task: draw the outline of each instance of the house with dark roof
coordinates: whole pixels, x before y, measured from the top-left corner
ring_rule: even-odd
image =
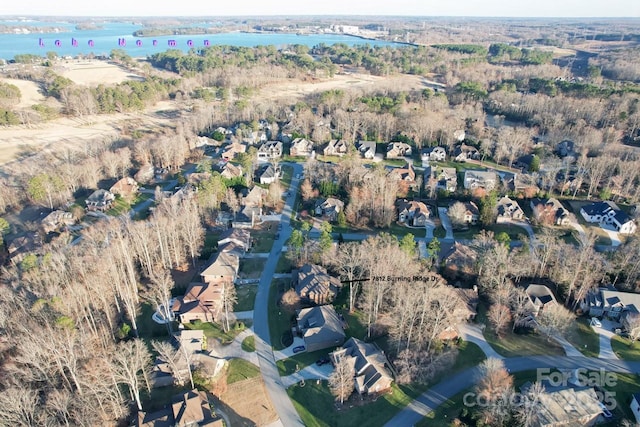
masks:
[[[475,147],[467,145],[463,143],[455,146],[453,156],[455,161],[460,162],[464,162],[468,160],[478,160],[482,157],[479,152]]]
[[[344,204],[341,200],[334,198],[331,197],[323,199],[318,199],[316,203],[315,210],[316,215],[319,215],[325,217],[330,221],[335,221],[339,212],[344,210]]]
[[[426,225],[428,219],[432,216],[432,212],[425,203],[413,200],[410,201],[406,199],[400,199],[396,201],[396,206],[398,210],[398,221],[401,223],[416,227],[422,227]]]
[[[251,235],[249,231],[245,229],[231,228],[221,233],[218,243],[218,250],[221,252],[234,252],[240,256],[245,255],[243,254],[251,248]]]
[[[586,221],[590,223],[599,223],[601,226],[610,227],[622,234],[634,234],[637,228],[635,223],[624,211],[620,210],[615,203],[608,201],[604,201],[602,202],[596,202],[583,206],[580,211],[581,214]]]
[[[446,161],[446,153],[445,148],[440,146],[435,147],[431,147],[425,148],[421,150],[421,159],[423,163],[423,167],[425,162],[427,163],[430,161]]]
[[[608,317],[620,321],[624,323],[626,316],[640,314],[640,294],[635,293],[618,291],[614,289],[601,288],[594,292],[590,292],[580,304],[581,309],[592,317]]]
[[[347,358],[354,371],[354,380],[355,390],[360,394],[372,394],[381,393],[389,389],[393,381],[393,374],[388,361],[384,353],[374,343],[367,343],[355,338],[350,338],[341,348],[331,353],[331,357],[334,364],[338,362],[341,358]]]
[[[324,267],[313,264],[306,264],[298,269],[292,271],[292,284],[297,294],[303,299],[319,305],[327,304],[334,300],[338,292],[342,285],[341,281],[337,278],[329,275]]]
[[[480,214],[478,206],[472,201],[468,201],[466,202],[462,202],[465,208],[463,219],[466,224],[476,224],[480,218]]]
[[[278,165],[276,168],[273,164],[269,164],[261,170],[259,174],[259,182],[262,184],[270,184],[277,181],[281,176],[281,169]]]
[[[498,200],[496,207],[497,209],[497,213],[496,222],[499,223],[508,222],[514,220],[519,221],[525,218],[524,212],[515,200],[510,199],[507,195]]]
[[[224,422],[222,418],[214,415],[209,404],[206,393],[195,389],[190,391],[173,396],[170,406],[153,413],[138,412],[135,425],[137,427],[220,427],[224,426]]]
[[[374,158],[376,153],[376,142],[372,141],[359,141],[357,145],[358,152],[360,153],[362,157],[369,160]]]
[[[88,211],[98,211],[103,212],[110,209],[115,199],[115,195],[107,190],[102,189],[98,189],[91,194],[85,201]]]
[[[349,148],[350,144],[343,139],[337,140],[334,139],[329,141],[329,142],[323,151],[323,155],[328,156],[343,156],[349,152]]]
[[[541,224],[556,225],[570,225],[570,214],[557,199],[553,198],[543,199],[539,198],[535,198],[530,201],[530,205],[532,210],[534,219]]]
[[[304,309],[298,311],[297,316],[297,328],[299,333],[304,339],[306,351],[310,352],[342,345],[345,339],[345,333],[343,327],[343,322],[339,317],[332,305],[323,305]]]
[[[451,192],[455,192],[457,188],[457,172],[455,168],[442,167],[438,167],[434,170],[433,177],[436,182],[435,189],[438,190],[442,190]]]
[[[546,307],[552,305],[556,305],[557,303],[556,299],[553,293],[547,286],[538,284],[530,284],[524,289],[529,298],[530,303],[530,307],[534,315],[538,315]]]
[[[213,261],[201,274],[201,278],[204,283],[229,283],[233,284],[237,276],[239,268],[239,258],[237,254],[230,251],[216,253]]]

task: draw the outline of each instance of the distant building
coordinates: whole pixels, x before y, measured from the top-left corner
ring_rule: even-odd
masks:
[[[490,191],[496,187],[498,180],[497,173],[490,171],[470,170],[466,170],[464,174],[464,188],[470,190],[474,190],[478,188],[482,188],[486,190],[486,191]]]
[[[376,153],[376,143],[373,141],[360,141],[357,146],[358,151],[363,158],[370,160],[374,158]]]
[[[412,155],[412,147],[408,144],[400,142],[392,142],[387,145],[387,149],[386,158],[391,159],[397,159]]]
[[[503,196],[497,203],[497,215],[496,222],[499,223],[508,222],[513,220],[518,221],[522,221],[525,217],[524,212],[515,200],[510,199],[508,196]]]
[[[348,153],[349,149],[349,144],[342,139],[338,140],[333,140],[329,141],[329,142],[323,151],[323,155],[328,156],[343,156]]]

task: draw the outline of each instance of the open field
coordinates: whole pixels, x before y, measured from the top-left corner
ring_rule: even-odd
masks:
[[[0,78],[0,82],[14,85],[19,88],[21,94],[20,103],[18,104],[18,108],[28,108],[35,104],[42,102],[45,98],[41,92],[39,87],[37,83],[30,81],[18,79]]]
[[[100,84],[112,84],[121,83],[127,80],[143,80],[143,77],[133,74],[129,71],[109,62],[97,60],[74,60],[70,61],[66,61],[56,64],[56,72],[80,85],[94,86]]]

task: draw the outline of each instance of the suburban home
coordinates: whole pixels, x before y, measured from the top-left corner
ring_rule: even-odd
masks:
[[[357,147],[358,151],[363,158],[371,160],[375,157],[376,151],[376,142],[372,141],[359,141]]]
[[[536,198],[531,200],[530,204],[533,214],[535,220],[541,224],[556,225],[570,225],[570,214],[557,199],[553,198],[544,199]]]
[[[475,147],[464,144],[458,144],[454,149],[453,157],[455,161],[460,162],[464,162],[468,160],[478,160],[482,157],[479,152]]]
[[[314,155],[314,143],[311,141],[304,138],[297,138],[292,141],[290,151],[290,156],[298,156],[309,157]]]
[[[496,187],[498,180],[497,174],[492,171],[466,170],[464,174],[464,179],[463,184],[465,189],[470,190],[474,190],[478,188],[482,188],[486,190],[486,191],[490,191]]]
[[[640,393],[634,393],[631,400],[630,407],[633,414],[637,423],[640,423]]]
[[[343,346],[332,353],[331,357],[334,364],[343,357],[347,358],[354,369],[354,383],[356,391],[360,394],[368,394],[381,393],[389,389],[393,381],[393,374],[388,361],[384,353],[374,343],[367,343],[355,338],[350,338]]]
[[[236,141],[231,143],[227,145],[221,155],[221,158],[226,161],[233,160],[237,154],[241,153],[245,153],[247,149],[246,145]]]
[[[510,199],[508,196],[503,196],[497,203],[497,215],[496,222],[499,223],[508,222],[513,220],[518,221],[522,221],[525,217],[524,212],[515,200]]]
[[[216,254],[213,261],[201,274],[201,278],[204,283],[222,283],[233,284],[237,276],[239,268],[239,258],[237,254],[232,252],[226,251],[228,252],[220,252]]]
[[[245,229],[231,228],[221,233],[220,238],[218,241],[218,250],[221,252],[233,252],[241,256],[251,248],[251,236],[249,231]]]
[[[440,146],[433,147],[425,148],[421,151],[421,159],[423,162],[436,161],[446,161],[446,153],[445,148]]]
[[[477,314],[477,306],[479,302],[477,287],[475,285],[472,289],[454,288],[454,293],[453,297],[456,298],[458,303],[453,312],[454,319],[456,319],[458,323],[453,323],[446,327],[438,336],[439,340],[448,341],[456,339],[460,337],[459,326],[460,322],[465,322],[473,320]]]
[[[269,163],[265,168],[262,169],[259,175],[259,182],[262,184],[270,184],[277,181],[281,176],[281,169],[279,166],[275,166]]]
[[[38,232],[27,232],[23,235],[15,238],[8,242],[7,249],[9,255],[9,259],[15,264],[19,263],[29,254],[39,252],[43,244],[43,240]]]
[[[396,206],[398,210],[398,222],[415,227],[424,227],[426,224],[428,219],[432,216],[432,212],[425,203],[413,200],[409,201],[406,199],[400,199],[396,201]]]
[[[316,202],[315,211],[316,215],[322,216],[326,218],[330,221],[335,221],[339,212],[344,210],[344,202],[338,199],[329,197],[331,198],[320,199]]]
[[[349,144],[345,141],[341,139],[337,140],[334,139],[329,141],[329,142],[323,151],[323,155],[328,156],[343,156],[348,153],[349,149]]]
[[[581,303],[581,309],[591,317],[607,317],[625,324],[627,316],[635,316],[640,314],[640,294],[628,292],[623,292],[612,289],[600,288],[600,290],[589,293]]]
[[[415,182],[416,174],[414,169],[412,163],[408,162],[403,167],[399,168],[390,168],[390,175],[397,178],[400,181],[407,183],[408,186],[412,186]]]
[[[480,214],[478,206],[472,201],[462,202],[466,209],[464,215],[463,219],[466,224],[476,224],[480,218]]]
[[[75,220],[72,213],[68,212],[59,210],[55,210],[50,213],[41,221],[41,225],[45,234],[56,231],[61,228],[75,224]]]
[[[248,206],[254,207],[263,206],[263,205],[269,191],[265,189],[258,186],[253,186],[244,196],[242,200],[243,205]]]
[[[434,178],[436,181],[436,190],[440,190],[452,192],[455,192],[457,188],[457,172],[455,168],[442,167],[438,167],[434,172]]]
[[[235,165],[227,161],[223,166],[221,171],[221,175],[223,178],[230,179],[239,178],[243,177],[243,173],[241,165]]]
[[[556,149],[557,153],[561,158],[568,157],[577,157],[575,149],[575,142],[568,140],[562,140],[558,145]]]
[[[243,138],[243,141],[251,145],[255,145],[264,143],[268,140],[267,135],[267,133],[263,131],[253,131]]]
[[[207,397],[206,392],[202,392],[195,389],[184,393],[174,396],[170,406],[153,413],[138,412],[138,416],[136,420],[135,427],[163,427],[167,426],[186,427],[220,427],[224,426],[224,420],[212,413]]]
[[[207,172],[194,172],[186,176],[187,180],[188,183],[196,187],[196,188],[202,183],[207,181],[212,177],[211,173]]]
[[[534,410],[536,414],[535,422],[530,425],[533,427],[587,426],[593,426],[598,422],[603,410],[601,403],[595,390],[593,387],[565,387],[557,388],[545,386],[545,392],[538,396],[529,398],[526,400],[537,407]]]
[[[592,223],[598,223],[602,226],[606,226],[611,227],[622,234],[631,234],[635,233],[637,227],[633,220],[623,211],[619,209],[615,203],[608,201],[597,202],[586,205],[581,208],[580,213],[587,222]]]
[[[139,190],[138,184],[133,178],[129,177],[124,177],[115,183],[108,191],[115,195],[120,195],[123,199],[129,200],[133,199],[137,194]]]
[[[468,245],[463,244],[459,242],[455,242],[448,251],[441,253],[441,257],[444,264],[444,274],[451,279],[461,278],[466,279],[474,278],[475,274],[477,259],[477,253],[473,248]]]
[[[387,145],[386,159],[394,159],[403,158],[406,156],[412,156],[412,148],[409,144],[400,142],[392,142]]]
[[[345,339],[345,335],[343,327],[343,322],[339,317],[332,305],[323,305],[304,309],[298,311],[297,318],[297,329],[304,339],[306,351],[310,352],[342,345]]]
[[[278,141],[267,141],[259,147],[257,154],[258,160],[267,160],[279,158],[283,155],[283,146],[282,142]]]
[[[115,199],[115,195],[107,190],[102,189],[98,189],[91,194],[85,201],[88,211],[98,211],[103,212],[110,209]]]
[[[222,295],[226,284],[222,282],[210,283],[190,283],[183,297],[177,297],[174,301],[172,309],[176,319],[181,323],[187,323],[199,320],[203,322],[215,322],[221,318],[222,308]]]
[[[292,284],[297,294],[303,299],[319,305],[330,303],[336,296],[342,284],[338,278],[330,276],[324,267],[313,264],[305,264],[299,269],[292,271]]]
[[[253,228],[256,223],[260,223],[262,220],[261,218],[263,213],[262,208],[264,201],[267,195],[268,191],[258,186],[255,186],[243,197],[241,209],[235,216],[232,221],[233,228]]]
[[[198,353],[206,350],[207,346],[206,337],[203,330],[199,329],[195,330],[181,329],[174,333],[174,337],[176,340],[180,348],[183,348],[189,354]]]
[[[526,294],[529,296],[530,303],[530,307],[534,316],[536,316],[546,307],[552,305],[557,305],[557,301],[552,291],[548,287],[544,285],[534,284],[529,284],[525,289]]]

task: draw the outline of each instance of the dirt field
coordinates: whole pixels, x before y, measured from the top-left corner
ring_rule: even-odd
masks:
[[[27,108],[33,105],[44,101],[44,97],[40,91],[38,85],[34,82],[25,80],[2,78],[0,78],[0,82],[6,83],[14,85],[20,89],[21,95],[20,103],[18,104],[18,108]]]
[[[115,65],[105,61],[93,60],[71,60],[58,63],[55,69],[62,75],[81,85],[87,85],[92,86],[100,84],[113,84],[120,83],[126,80],[142,80],[143,78]]]
[[[257,377],[227,385],[226,391],[220,395],[222,409],[229,417],[232,426],[264,426],[276,421],[278,417],[271,403],[261,377]]]

